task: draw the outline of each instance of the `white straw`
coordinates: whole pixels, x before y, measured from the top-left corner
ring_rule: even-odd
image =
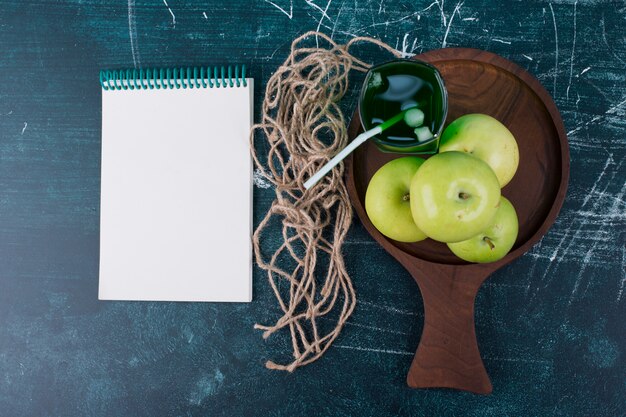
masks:
[[[356,148],[370,138],[382,132],[381,126],[380,125],[360,134],[356,138],[334,157],[328,162],[316,173],[304,183],[304,187],[308,190],[318,182],[322,178],[334,167],[352,152]]]

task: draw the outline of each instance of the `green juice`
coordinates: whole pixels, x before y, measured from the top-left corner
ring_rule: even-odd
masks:
[[[423,126],[428,127],[434,136],[430,139],[420,142],[414,132],[414,128],[403,122],[398,123],[373,138],[375,142],[381,150],[389,152],[427,154],[432,154],[437,152],[439,140],[447,112],[447,96],[443,82],[437,70],[430,65],[413,60],[397,60],[374,67],[368,72],[361,95],[360,106],[360,115],[364,129],[368,130],[397,114],[407,107],[416,106],[424,112]]]

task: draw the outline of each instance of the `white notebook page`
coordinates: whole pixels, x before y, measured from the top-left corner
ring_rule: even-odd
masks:
[[[102,147],[99,300],[208,301],[252,301],[251,249],[252,169],[249,147],[249,131],[252,122],[253,80],[248,78],[246,87],[102,91]]]

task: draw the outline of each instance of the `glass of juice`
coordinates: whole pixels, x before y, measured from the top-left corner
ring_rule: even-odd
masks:
[[[401,121],[372,139],[383,152],[415,154],[433,154],[437,152],[441,133],[443,129],[448,109],[447,92],[442,78],[438,70],[432,65],[414,59],[397,59],[370,68],[366,76],[361,92],[359,103],[359,113],[363,129],[368,130],[399,113],[406,108],[416,106],[424,113],[424,120],[417,136],[415,128]]]

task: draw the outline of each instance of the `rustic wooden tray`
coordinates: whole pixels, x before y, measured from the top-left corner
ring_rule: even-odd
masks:
[[[485,113],[497,118],[511,130],[519,143],[520,163],[515,178],[501,191],[515,206],[519,219],[519,236],[513,249],[503,260],[488,264],[469,264],[455,257],[444,244],[430,240],[411,244],[402,243],[386,238],[375,229],[365,212],[364,201],[368,182],[378,168],[398,155],[380,152],[371,141],[358,148],[346,162],[346,177],[351,200],[358,216],[371,236],[409,271],[419,286],[424,301],[425,319],[422,336],[407,377],[408,385],[415,388],[445,387],[485,394],[492,392],[492,386],[481,359],[476,340],[474,322],[474,300],[479,288],[491,273],[525,253],[544,235],[555,220],[565,198],[569,173],[569,148],[562,120],[555,104],[549,94],[533,76],[515,64],[495,54],[480,50],[460,48],[447,48],[428,52],[415,57],[436,66],[443,76],[449,96],[449,110],[446,124],[465,113]],[[357,110],[348,131],[351,139],[362,131]]]

